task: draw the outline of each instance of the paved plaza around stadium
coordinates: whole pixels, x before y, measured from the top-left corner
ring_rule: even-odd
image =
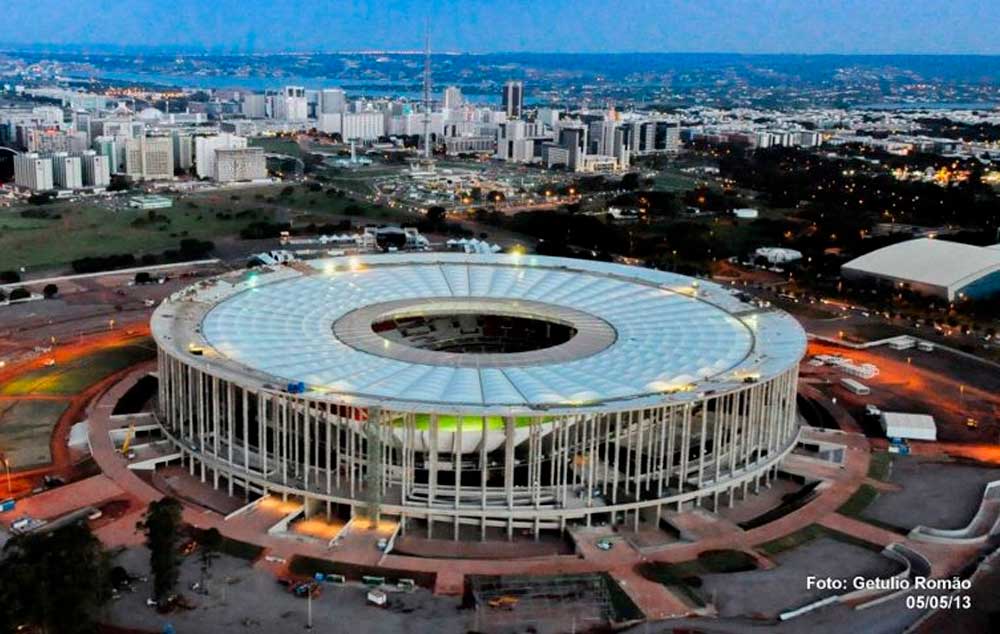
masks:
[[[829,388],[813,373],[795,387],[813,400],[840,431],[812,428],[796,417],[796,442],[777,464],[781,476],[737,487],[731,507],[727,495],[703,497],[702,507],[671,504],[652,515],[624,512],[614,524],[609,517],[542,529],[535,540],[530,527],[459,525],[439,521],[430,535],[425,520],[415,515],[405,536],[393,511],[391,493],[381,499],[385,516],[373,531],[344,508],[328,516],[326,505],[310,505],[302,493],[273,481],[266,496],[234,486],[190,458],[212,447],[211,441],[195,450],[153,430],[129,460],[117,450],[129,427],[155,424],[153,401],[137,414],[114,414],[121,399],[144,377],[162,372],[162,362],[144,362],[81,395],[59,395],[81,405],[73,420],[87,420],[94,462],[88,471],[70,472],[70,484],[19,500],[18,512],[54,522],[92,508],[104,511],[91,527],[106,546],[126,549],[116,557],[133,572],[144,575],[147,554],[135,526],[149,502],[169,494],[183,500],[185,522],[202,528],[215,527],[256,554],[251,561],[224,556],[212,578],[225,583],[226,596],[190,594],[197,608],[169,617],[186,631],[209,632],[234,623],[250,630],[305,623],[305,605],[275,584],[276,576],[303,576],[312,562],[328,562],[348,572],[376,569],[428,580],[426,589],[395,597],[394,607],[373,620],[359,584],[327,589],[313,607],[316,626],[363,618],[376,631],[518,631],[530,626],[539,631],[566,631],[560,619],[572,602],[552,611],[558,616],[547,621],[526,608],[514,611],[502,626],[484,627],[470,610],[460,610],[458,598],[478,575],[582,575],[606,573],[643,615],[651,632],[659,631],[661,619],[698,615],[696,620],[677,621],[678,626],[735,632],[756,621],[774,624],[775,615],[824,596],[803,586],[806,574],[892,574],[900,565],[878,551],[899,543],[926,559],[934,576],[953,575],[975,557],[979,546],[923,542],[905,533],[916,524],[950,529],[964,525],[978,509],[984,484],[997,478],[997,471],[972,460],[993,460],[987,448],[967,443],[913,444],[914,456],[877,459],[876,468],[872,452],[885,452],[885,439],[865,437],[855,415],[857,405],[844,398],[828,399]],[[733,365],[697,379],[707,357],[679,357],[657,367],[641,360],[605,374],[604,395],[577,403],[572,383],[550,382],[545,409],[491,411],[486,395],[471,414],[462,382],[446,381],[434,396],[452,403],[439,412],[404,405],[427,402],[427,394],[411,389],[376,395],[399,409],[382,417],[388,426],[421,435],[421,450],[433,450],[432,428],[453,444],[436,446],[442,464],[460,433],[482,438],[540,428],[579,408],[601,408],[622,398],[615,385],[647,386],[657,381],[630,379],[653,367],[666,370],[654,393],[638,396],[646,410],[658,399],[689,398],[691,378],[705,381],[705,391],[727,388],[726,377],[753,375],[738,364],[762,362],[739,349],[739,336],[716,350]],[[903,616],[897,599],[861,611],[846,602],[820,609],[776,628],[788,632],[833,631],[846,620],[865,624],[860,631],[893,632],[918,615]],[[680,588],[654,581],[640,572],[646,564],[687,566],[705,552],[741,552],[756,560],[757,571],[704,574],[696,593],[707,605],[695,604]],[[157,632],[166,620],[144,606],[143,586],[111,606],[116,625]],[[816,486],[801,507],[791,507],[758,527],[739,526],[768,514],[802,489],[802,481]],[[919,403],[921,395],[890,379],[899,353],[864,352],[887,368],[885,384]],[[235,327],[253,344],[277,333],[268,322],[256,318]],[[213,342],[186,338],[175,343],[186,354],[192,341],[205,348],[192,361],[193,372],[215,360]],[[734,302],[720,324],[751,320],[759,330],[770,311],[745,311]],[[377,391],[390,382],[365,378],[363,365],[343,373],[352,387]],[[308,374],[251,377],[265,390],[282,391],[277,378],[304,381]],[[372,401],[333,375],[320,380],[336,385],[360,407]],[[227,333],[207,329],[215,345],[238,356]],[[849,511],[865,488],[876,492],[859,514]],[[380,539],[396,535],[400,548],[384,554],[377,546]],[[103,346],[83,337],[74,346],[82,356]],[[198,575],[195,557],[185,561],[184,586]],[[364,352],[376,367],[398,363],[395,358]],[[314,278],[329,274],[323,267],[284,273]],[[238,309],[215,323],[253,317],[253,311]],[[412,335],[397,330],[392,346],[413,345]],[[761,601],[754,593],[761,587],[788,588]],[[498,368],[443,366],[486,376]],[[258,599],[250,607],[235,598],[248,587]],[[738,382],[737,390],[766,382],[766,371],[747,383]],[[161,462],[153,471],[131,468],[141,461]],[[107,341],[141,335],[128,327]],[[505,278],[495,276],[485,288],[504,288]],[[704,301],[720,301],[709,287],[702,287]],[[930,370],[946,362],[941,353],[930,358]],[[323,355],[321,345],[292,356]],[[605,314],[619,336],[629,330]],[[464,449],[474,457],[481,455],[475,441]],[[577,606],[581,615],[595,607],[585,601]],[[397,283],[397,288],[416,288],[412,280]],[[687,465],[697,474],[697,452]],[[754,335],[745,351],[762,345]],[[297,515],[287,530],[273,530]],[[701,467],[705,484],[714,471]],[[28,483],[37,470],[18,475]],[[357,497],[358,511],[371,498]],[[324,331],[334,337],[333,319]],[[352,279],[349,266],[338,273]],[[74,458],[58,455],[63,466]],[[697,295],[690,284],[678,288]],[[390,311],[392,319],[410,317]],[[51,446],[65,454],[64,443]],[[450,484],[441,478],[438,492]]]

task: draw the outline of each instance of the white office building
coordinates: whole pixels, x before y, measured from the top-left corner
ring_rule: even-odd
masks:
[[[125,173],[134,178],[149,180],[174,179],[174,157],[172,137],[166,136],[159,137],[142,137],[125,140]]]
[[[190,170],[194,164],[194,146],[192,134],[186,134],[175,131],[173,135],[174,155],[174,164],[176,169],[184,170],[186,172]]]
[[[266,162],[263,148],[257,147],[246,147],[242,148],[215,149],[215,170],[214,179],[219,182],[250,181],[264,179],[267,175]]]
[[[241,113],[248,118],[259,119],[265,118],[267,113],[266,103],[266,97],[262,94],[248,93],[242,96]]]
[[[443,108],[447,110],[455,110],[461,107],[464,103],[464,98],[461,89],[456,86],[450,86],[445,89],[443,103]]]
[[[304,122],[308,119],[308,104],[305,93],[304,87],[286,86],[283,91],[280,99],[276,102],[279,112],[277,112],[275,118],[282,119],[287,121]]]
[[[522,81],[509,81],[504,84],[502,99],[502,106],[507,117],[510,118],[519,118],[523,110],[524,86]]]
[[[216,152],[220,150],[241,149],[248,148],[247,138],[227,133],[215,135],[195,137],[195,165],[196,173],[199,178],[208,178],[213,179],[217,176],[215,166],[216,160]]]
[[[77,156],[71,156],[66,153],[56,153],[52,157],[53,182],[56,188],[70,190],[79,189],[83,187],[83,180],[81,164],[81,159]]]
[[[331,89],[325,89],[320,92],[319,114],[341,114],[347,111],[347,102],[345,93],[342,89],[336,88]]]
[[[84,186],[100,188],[107,187],[110,183],[110,177],[111,171],[109,157],[92,150],[83,153],[81,157],[81,161],[83,181]]]
[[[380,112],[360,112],[358,113],[347,113],[342,116],[341,135],[344,140],[374,141],[385,134],[385,116]]]
[[[53,189],[53,167],[51,158],[42,158],[36,153],[17,154],[14,159],[15,177],[16,186],[34,191],[45,191]]]

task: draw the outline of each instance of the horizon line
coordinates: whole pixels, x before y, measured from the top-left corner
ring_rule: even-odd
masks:
[[[177,54],[192,56],[221,56],[244,57],[267,56],[336,55],[424,55],[424,49],[311,49],[279,49],[250,52],[242,51],[215,51],[208,47],[196,48],[180,45],[95,43],[91,44],[67,43],[0,43],[0,53],[25,52],[46,52],[38,49],[66,49],[58,52],[72,52],[87,53],[86,49],[103,49],[101,54],[114,55],[123,55],[139,51],[148,53]],[[724,55],[753,57],[758,56],[841,57],[1000,57],[1000,51],[992,52],[817,52],[775,51],[768,52],[657,50],[560,51],[556,50],[511,50],[477,51],[444,49],[439,51],[430,51],[432,55],[456,56],[519,55]]]

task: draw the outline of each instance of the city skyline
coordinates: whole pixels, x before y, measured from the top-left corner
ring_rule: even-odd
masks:
[[[618,2],[547,0],[529,2],[518,0],[505,4],[461,2],[457,0],[375,2],[359,0],[320,6],[302,6],[288,2],[246,3],[224,0],[208,5],[187,0],[170,3],[155,1],[94,5],[94,11],[66,12],[59,2],[14,0],[7,9],[9,30],[0,42],[0,48],[24,47],[118,51],[155,50],[194,53],[231,54],[370,50],[413,51],[422,49],[423,21],[413,16],[427,16],[431,20],[433,45],[436,51],[472,53],[521,52],[586,53],[629,52],[868,55],[891,54],[1000,54],[1000,42],[993,36],[1000,19],[1000,5],[976,0],[945,6],[929,1],[834,2],[829,0],[805,4],[781,0],[763,3],[744,1],[690,3],[677,1],[625,0]],[[576,19],[558,19],[571,13]]]

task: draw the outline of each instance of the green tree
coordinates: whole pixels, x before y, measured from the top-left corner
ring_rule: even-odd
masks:
[[[30,297],[31,295],[29,291],[23,287],[19,287],[12,290],[9,294],[9,300],[13,301],[31,298]]]
[[[199,558],[201,574],[200,584],[202,589],[207,592],[207,579],[210,575],[211,568],[214,561],[219,556],[218,552],[222,548],[223,542],[223,537],[217,528],[212,527],[197,533],[197,540],[199,547]]]
[[[426,217],[428,222],[434,227],[438,227],[443,224],[446,216],[446,211],[444,207],[440,206],[433,206],[427,209]]]
[[[179,531],[182,521],[182,507],[179,501],[171,497],[165,497],[151,503],[141,521],[137,524],[137,528],[143,531],[146,537],[146,545],[150,552],[150,568],[153,579],[153,600],[160,601],[167,598],[174,590],[179,579],[180,559],[178,553]]]
[[[96,620],[101,608],[110,597],[108,580],[109,560],[99,541],[84,523],[78,522],[47,532],[35,533],[14,537],[4,548],[0,567],[3,571],[0,579],[0,632],[14,632],[20,625],[31,624],[41,631],[63,634],[82,634],[96,632]]]
[[[635,190],[639,188],[641,175],[637,172],[631,172],[623,175],[621,182],[621,188],[627,190]]]

